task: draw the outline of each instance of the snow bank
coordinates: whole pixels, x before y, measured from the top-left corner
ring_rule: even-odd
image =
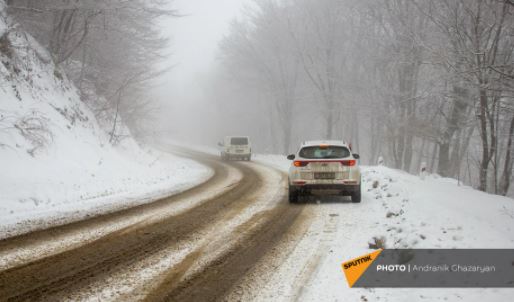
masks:
[[[405,172],[384,167],[365,167],[363,177],[366,181],[367,199],[382,204],[382,208],[386,211],[386,221],[390,220],[396,225],[391,229],[393,223],[387,223],[387,229],[377,232],[386,237],[390,247],[439,248],[514,248],[514,203],[512,199],[475,190],[470,187],[459,185],[457,180],[432,176],[428,176],[424,178],[412,175]]]
[[[113,147],[89,108],[81,101],[77,90],[62,71],[52,63],[50,54],[31,37],[10,24],[6,17],[0,13],[0,196],[0,239],[35,228],[69,221],[130,206],[185,189],[205,180],[211,175],[212,171],[194,162],[140,146],[131,138],[125,139],[120,145]]]

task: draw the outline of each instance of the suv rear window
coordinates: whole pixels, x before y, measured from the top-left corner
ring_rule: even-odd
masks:
[[[248,138],[244,137],[233,137],[230,142],[232,146],[233,145],[248,145]]]
[[[344,158],[350,156],[350,152],[347,147],[337,146],[308,146],[310,147],[305,147],[300,150],[299,155],[300,157],[310,159],[325,159]]]

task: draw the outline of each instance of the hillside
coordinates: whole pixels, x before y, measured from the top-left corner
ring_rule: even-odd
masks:
[[[2,193],[0,207],[0,238],[6,237],[35,228],[69,221],[151,200],[191,186],[207,178],[212,173],[201,165],[141,146],[129,137],[116,146],[111,145],[105,130],[100,127],[91,110],[81,101],[78,91],[59,67],[55,66],[49,53],[29,35],[21,30],[1,10],[0,19],[0,122],[0,189]]]

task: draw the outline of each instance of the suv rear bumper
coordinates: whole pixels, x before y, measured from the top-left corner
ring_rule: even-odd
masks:
[[[296,190],[301,191],[321,190],[334,191],[352,192],[359,191],[360,189],[360,184],[290,184],[290,186]]]
[[[238,159],[242,160],[244,159],[251,158],[251,153],[232,153],[222,152],[221,156],[226,158],[227,159]]]

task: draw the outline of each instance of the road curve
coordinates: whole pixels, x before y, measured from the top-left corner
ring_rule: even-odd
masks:
[[[115,276],[118,280],[133,274],[137,277],[140,272],[134,267],[147,267],[153,265],[147,260],[177,251],[186,255],[147,280],[144,286],[139,285],[127,293],[113,296],[106,300],[187,301],[210,301],[221,300],[255,263],[279,242],[284,234],[288,233],[292,224],[297,223],[303,206],[289,206],[285,199],[285,175],[253,163],[223,163],[216,157],[193,151],[181,151],[188,156],[214,169],[214,176],[203,184],[182,193],[152,203],[70,224],[39,231],[0,241],[0,256],[38,244],[60,240],[70,234],[84,231],[99,225],[141,217],[145,218],[95,239],[63,250],[23,259],[23,261],[13,261],[0,272],[0,301],[57,301],[90,298],[95,292],[96,287],[108,285]],[[185,201],[198,201],[191,207],[179,212],[168,211],[168,208]],[[280,174],[279,179],[269,180],[268,174]],[[232,177],[236,169],[242,177]]]

